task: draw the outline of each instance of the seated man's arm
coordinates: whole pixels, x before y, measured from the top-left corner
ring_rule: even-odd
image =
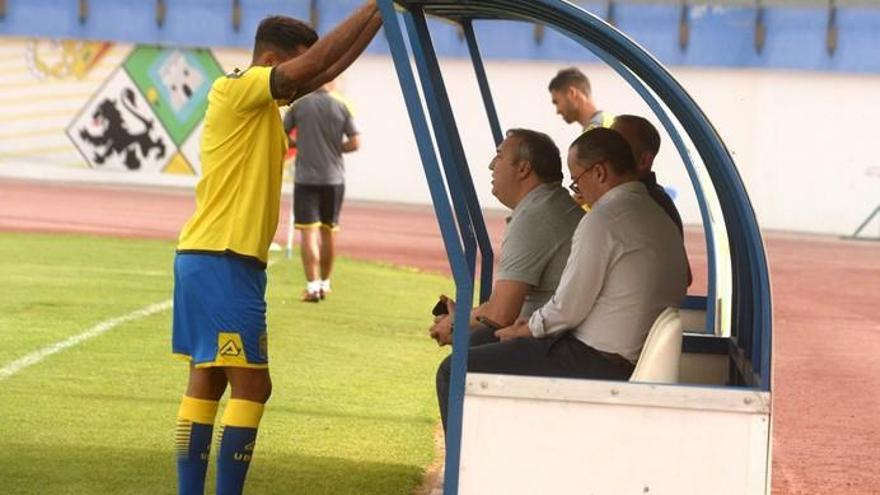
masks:
[[[489,299],[472,312],[471,327],[475,327],[478,322],[477,317],[485,318],[501,327],[507,326],[513,323],[520,314],[523,303],[530,286],[523,282],[512,280],[499,280],[494,283],[493,291]]]
[[[500,327],[510,326],[521,313],[527,292],[540,283],[549,265],[557,254],[560,246],[547,240],[556,238],[555,231],[541,216],[541,210],[533,209],[524,209],[509,223],[503,239],[498,260],[499,264],[492,294],[487,302],[482,305],[474,312],[474,316],[481,316],[490,320]]]
[[[588,316],[600,293],[612,258],[614,241],[600,219],[594,217],[580,224],[573,237],[571,252],[556,291],[550,300],[531,315],[528,325],[532,335],[539,338],[558,332],[575,328]]]
[[[529,285],[522,282],[506,280],[499,280],[495,284],[489,300],[472,310],[470,321],[470,329],[482,328],[483,323],[477,320],[477,316],[486,318],[499,327],[503,327],[512,324],[520,313]],[[435,317],[433,325],[429,329],[429,334],[440,346],[452,344],[452,325],[455,313],[455,301],[442,294],[440,299],[447,304],[447,314]]]

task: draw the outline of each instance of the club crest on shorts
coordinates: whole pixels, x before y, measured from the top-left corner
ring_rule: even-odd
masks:
[[[267,351],[268,346],[267,339],[267,332],[263,332],[259,338],[259,348],[260,358],[264,360],[268,360]]]

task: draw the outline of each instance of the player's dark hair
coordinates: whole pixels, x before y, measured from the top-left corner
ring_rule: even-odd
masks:
[[[318,35],[310,26],[299,20],[286,16],[276,15],[265,18],[260,22],[255,36],[254,55],[258,55],[266,51],[275,51],[289,56],[298,46],[311,47],[318,39]]]
[[[549,91],[561,91],[570,87],[574,87],[588,96],[591,96],[591,86],[588,77],[576,67],[569,67],[560,70],[551,80],[548,87]]]
[[[603,160],[608,161],[616,175],[622,176],[636,173],[636,164],[633,153],[627,141],[621,134],[614,130],[605,128],[594,128],[584,133],[575,140],[570,147],[575,153],[575,157],[579,165],[586,167]]]
[[[563,179],[560,151],[551,138],[543,133],[525,129],[511,129],[506,132],[507,137],[514,137],[518,138],[517,155],[518,161],[528,161],[538,178],[545,183],[557,182]]]

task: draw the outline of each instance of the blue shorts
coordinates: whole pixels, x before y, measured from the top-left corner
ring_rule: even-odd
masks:
[[[197,367],[231,367],[268,368],[265,289],[266,291],[266,271],[255,262],[230,255],[203,253],[177,253],[174,263],[174,279],[172,349],[174,354],[188,360]]]

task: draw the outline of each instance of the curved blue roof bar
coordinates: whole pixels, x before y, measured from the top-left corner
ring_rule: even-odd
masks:
[[[477,251],[481,256],[481,302],[488,298],[492,280],[492,250],[440,69],[427,27],[426,15],[439,16],[462,26],[471,55],[495,143],[502,141],[502,132],[473,30],[472,20],[516,20],[547,25],[577,41],[615,69],[630,84],[656,114],[674,142],[689,173],[698,200],[707,237],[709,276],[707,304],[707,328],[715,329],[715,242],[728,242],[732,287],[728,303],[730,336],[685,337],[685,346],[709,347],[730,357],[730,386],[748,387],[770,392],[772,317],[768,265],[760,232],[748,195],[728,150],[710,122],[686,91],[657,60],[620,32],[597,17],[572,4],[562,0],[379,0],[385,30],[401,85],[456,286],[456,297],[460,303],[454,325],[465,329],[469,321],[469,305],[463,302],[473,300]],[[456,332],[454,340],[447,436],[445,493],[457,494],[463,403],[467,353],[467,332]],[[726,236],[717,240],[709,227],[712,213],[707,203],[706,181],[699,180],[700,171],[706,174],[719,205]],[[692,160],[687,144],[679,130],[683,130],[702,162],[702,169]],[[407,49],[407,39],[418,71],[420,86],[416,84]],[[397,13],[402,12],[409,36],[405,40]],[[422,105],[430,114],[430,128]],[[442,170],[435,149],[435,142],[443,165]]]

